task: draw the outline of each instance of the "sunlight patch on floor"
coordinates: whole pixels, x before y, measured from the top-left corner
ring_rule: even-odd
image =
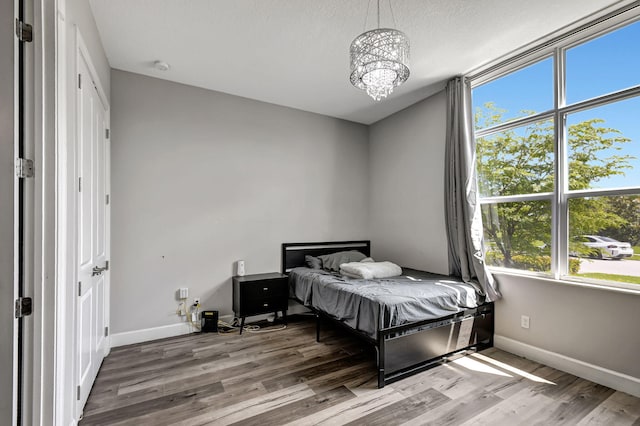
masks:
[[[470,358],[468,357],[462,357],[451,362],[458,365],[459,365],[470,370],[484,373],[502,376],[507,377],[514,377],[502,371],[492,367],[486,364]]]
[[[474,353],[470,355],[483,361],[494,365],[502,369],[506,370],[530,380],[541,383],[556,385],[552,382],[532,374],[526,372],[522,370],[491,358],[479,353]]]

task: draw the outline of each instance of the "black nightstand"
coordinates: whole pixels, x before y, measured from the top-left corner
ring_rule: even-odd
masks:
[[[286,314],[288,307],[288,276],[280,273],[266,273],[241,276],[233,276],[233,309],[236,317],[241,318],[241,324],[240,335],[242,332],[246,317],[273,312],[277,319],[278,311],[282,311],[283,315],[283,319],[286,324]]]

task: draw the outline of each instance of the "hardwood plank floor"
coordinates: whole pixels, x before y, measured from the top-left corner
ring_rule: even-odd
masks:
[[[113,349],[104,362],[85,408],[81,425],[302,425],[515,425],[522,424],[563,425],[640,425],[640,399],[493,348],[457,359],[377,390],[374,351],[341,330],[323,329],[321,344],[315,342],[315,324],[313,318],[300,316],[292,319],[285,330],[262,333],[188,335]]]

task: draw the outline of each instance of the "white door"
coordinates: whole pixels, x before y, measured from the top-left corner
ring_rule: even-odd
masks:
[[[16,109],[14,79],[16,72],[14,59],[16,44],[13,22],[15,1],[0,2],[0,16],[2,20],[0,27],[0,298],[3,307],[0,312],[0,383],[0,424],[7,425],[15,424],[16,392],[15,381],[16,366],[14,355],[17,322],[14,316],[13,301],[16,297],[15,262],[17,250],[15,229],[16,225],[16,178],[14,161],[16,154],[15,118],[18,113]]]
[[[106,343],[107,328],[106,303],[108,279],[109,217],[107,191],[109,183],[109,147],[107,137],[107,108],[102,99],[93,80],[84,56],[80,53],[78,64],[79,82],[77,102],[78,172],[78,293],[76,309],[77,375],[77,415],[81,413],[108,347]]]

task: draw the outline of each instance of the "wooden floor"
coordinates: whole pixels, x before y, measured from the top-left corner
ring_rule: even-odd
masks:
[[[114,349],[105,360],[85,408],[82,425],[291,425],[337,424],[382,425],[517,425],[521,424],[640,425],[640,399],[493,348],[452,361],[380,389],[376,388],[374,355],[371,350],[341,330],[326,330],[321,343],[315,343],[314,321],[300,317],[285,330],[268,333],[218,334],[189,335]]]

